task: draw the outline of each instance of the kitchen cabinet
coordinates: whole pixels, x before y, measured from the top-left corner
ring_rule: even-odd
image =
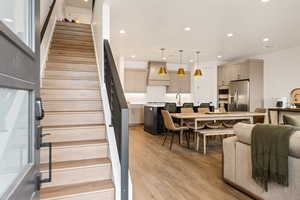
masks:
[[[176,71],[168,71],[170,78],[170,84],[171,85],[167,86],[167,93],[176,93],[180,91],[182,93],[190,93],[191,91],[191,73],[187,71],[185,76],[178,76],[176,75]]]
[[[146,92],[147,84],[147,71],[144,69],[127,69],[129,68],[125,69],[125,76],[124,85],[124,89],[126,93],[144,93]]]
[[[129,125],[134,125],[143,124],[144,122],[144,105],[142,104],[129,104]]]
[[[255,62],[256,64],[255,59],[249,59],[247,60],[235,63],[228,63],[218,66],[218,86],[220,87],[224,85],[229,85],[230,81],[237,80],[249,79],[250,77],[250,66],[254,66],[253,65]]]

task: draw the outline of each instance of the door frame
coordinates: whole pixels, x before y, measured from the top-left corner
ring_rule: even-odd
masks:
[[[35,118],[35,101],[36,97],[39,97],[40,79],[40,4],[39,0],[30,0],[30,13],[33,14],[29,23],[31,23],[31,47],[27,46],[21,39],[2,22],[0,20],[0,45],[4,45],[0,49],[0,87],[4,87],[14,89],[20,89],[29,90],[29,101],[30,103],[29,108],[30,116],[29,120],[30,126],[30,138],[29,143],[30,147],[29,158],[30,163],[22,170],[18,176],[12,183],[0,199],[11,200],[20,200],[39,199],[39,191],[37,190],[38,178],[40,174],[39,168],[40,158],[39,151],[36,147],[37,143],[38,127],[39,123]]]

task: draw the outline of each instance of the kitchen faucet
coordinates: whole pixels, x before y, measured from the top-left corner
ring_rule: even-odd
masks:
[[[176,94],[177,105],[181,106],[181,93],[179,90]]]

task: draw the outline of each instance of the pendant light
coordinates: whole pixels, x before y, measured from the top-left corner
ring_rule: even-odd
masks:
[[[182,58],[183,50],[179,50],[180,58],[180,65],[176,74],[178,76],[185,76],[185,72],[183,67],[182,64]]]
[[[198,51],[196,52],[197,56],[197,64],[196,62],[197,67],[193,76],[196,77],[201,77],[203,74],[200,68],[200,52]]]
[[[161,66],[158,73],[159,75],[163,76],[167,74],[167,70],[165,66]],[[165,49],[163,48],[159,49],[161,50],[161,60],[164,61],[165,60],[164,53]]]

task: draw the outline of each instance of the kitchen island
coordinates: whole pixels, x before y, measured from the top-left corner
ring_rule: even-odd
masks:
[[[160,135],[165,131],[163,119],[161,114],[161,110],[164,109],[164,104],[157,104],[151,105],[153,104],[148,104],[144,106],[144,130],[149,133],[156,135]],[[182,106],[177,106],[177,113],[180,113],[180,108],[181,110]],[[193,106],[194,110],[196,113],[199,106]],[[181,120],[174,121],[178,123],[181,122],[179,121]]]

